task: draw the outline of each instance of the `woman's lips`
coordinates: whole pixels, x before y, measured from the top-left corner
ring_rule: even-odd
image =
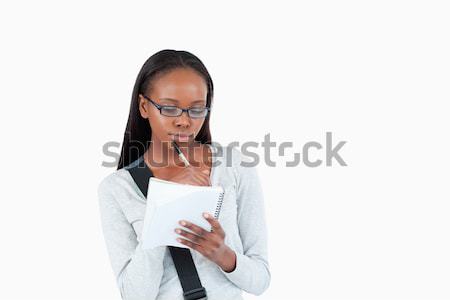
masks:
[[[171,135],[173,140],[181,142],[187,142],[191,139],[193,135],[185,135],[173,134],[175,135]]]

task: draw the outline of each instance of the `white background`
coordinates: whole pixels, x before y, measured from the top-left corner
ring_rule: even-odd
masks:
[[[99,181],[115,169],[101,167],[103,144],[109,141],[122,142],[134,82],[141,66],[150,55],[162,49],[188,50],[200,58],[211,73],[215,86],[214,108],[211,118],[213,139],[224,145],[232,141],[262,141],[267,132],[277,144],[287,141],[295,143],[289,157],[281,157],[271,150],[278,167],[258,166],[265,194],[269,231],[269,257],[272,279],[269,289],[260,297],[244,295],[248,299],[450,299],[450,261],[449,146],[450,12],[448,3],[437,1],[357,1],[259,2],[172,1],[168,3],[101,1],[12,1],[0,4],[1,53],[0,58],[0,102],[2,181],[0,192],[0,299],[119,299],[101,230],[96,191]],[[324,144],[326,131],[333,132],[334,142],[347,141],[340,153],[349,166],[285,168],[284,164],[310,140]],[[325,158],[323,149],[312,153],[312,158]]]

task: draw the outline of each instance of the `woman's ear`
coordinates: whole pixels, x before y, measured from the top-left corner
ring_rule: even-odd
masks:
[[[149,113],[146,99],[141,95],[143,94],[139,94],[138,98],[139,108],[140,113],[143,118],[148,119],[149,117]]]

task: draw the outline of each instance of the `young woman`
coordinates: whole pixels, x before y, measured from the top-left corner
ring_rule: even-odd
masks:
[[[98,188],[102,227],[112,268],[123,299],[183,299],[183,291],[171,256],[166,246],[148,250],[142,249],[140,241],[147,199],[143,196],[126,167],[141,160],[155,177],[180,183],[196,185],[221,185],[226,191],[218,220],[209,215],[203,215],[213,228],[209,233],[195,224],[180,220],[179,227],[174,228],[180,242],[189,248],[200,279],[209,299],[242,299],[242,290],[257,295],[261,294],[268,288],[270,281],[267,247],[267,236],[262,189],[255,167],[244,167],[246,159],[239,150],[212,143],[209,122],[213,96],[213,82],[203,63],[194,55],[186,51],[164,50],[151,56],[144,64],[137,78],[132,95],[131,106],[123,143],[118,169],[103,179]],[[172,146],[172,140],[179,145],[191,166],[185,167]]]

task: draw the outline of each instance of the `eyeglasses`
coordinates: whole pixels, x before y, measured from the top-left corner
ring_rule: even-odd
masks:
[[[144,98],[152,103],[160,112],[160,114],[165,116],[172,117],[177,117],[181,115],[182,113],[186,111],[190,118],[199,119],[197,118],[202,118],[206,117],[211,108],[207,107],[193,107],[185,109],[180,108],[176,106],[170,105],[160,105],[156,103],[148,97],[144,95],[143,96]]]

